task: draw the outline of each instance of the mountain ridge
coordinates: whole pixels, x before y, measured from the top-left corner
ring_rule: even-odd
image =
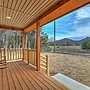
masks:
[[[67,38],[65,38],[60,40],[56,40],[56,45],[69,46],[79,46],[87,40],[90,40],[90,37],[86,37],[86,38],[79,40],[78,41]],[[54,45],[54,42],[49,42],[49,45],[52,45],[50,46]]]

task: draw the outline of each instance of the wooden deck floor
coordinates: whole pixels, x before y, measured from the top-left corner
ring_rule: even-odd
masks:
[[[67,88],[60,84],[56,81],[50,77],[39,72],[35,71],[34,67],[33,69],[30,65],[28,65],[23,61],[18,61],[16,62],[11,62],[7,63],[7,68],[3,69],[0,69],[0,90],[68,90]]]

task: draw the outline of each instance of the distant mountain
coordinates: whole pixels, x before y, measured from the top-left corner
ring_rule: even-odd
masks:
[[[60,40],[56,40],[56,45],[67,46],[79,46],[87,40],[90,40],[90,37],[88,37],[81,40],[77,41],[71,39],[65,38]],[[54,45],[54,42],[49,42],[49,45],[52,45],[50,46]]]
[[[87,37],[83,39],[78,41],[80,45],[81,44],[85,42],[85,41],[90,40],[90,37]]]

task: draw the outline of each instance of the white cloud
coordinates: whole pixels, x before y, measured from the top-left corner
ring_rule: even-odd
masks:
[[[90,26],[84,26],[80,27],[76,27],[76,31],[74,31],[68,34],[71,36],[76,37],[82,36],[85,37],[90,37]]]
[[[57,40],[65,38],[76,37],[90,37],[90,25],[86,25],[88,26],[75,27],[75,30],[70,32],[67,32],[67,36],[65,33],[65,35],[63,34],[59,34],[61,33],[57,34],[56,38]]]
[[[86,7],[82,8],[76,11],[76,18],[78,19],[82,19],[90,17],[90,7]]]
[[[58,33],[56,36],[56,40],[57,38],[58,40],[64,38],[77,37],[90,37],[90,5],[88,8],[87,6],[85,7],[80,9],[74,12],[76,13],[72,14],[75,16],[71,17],[72,22],[68,22],[67,26],[68,24],[72,26],[71,27],[68,27],[67,31],[65,30],[67,29],[64,30],[63,28],[63,32],[65,32],[67,33],[64,34],[64,33],[63,34],[59,32]],[[67,18],[65,19],[67,22],[68,18],[68,15]],[[59,27],[60,27],[60,24],[56,25]],[[73,31],[69,31],[69,28],[72,30]],[[74,30],[71,29],[72,27],[73,29]],[[70,20],[70,17],[69,18]]]
[[[69,36],[74,37],[90,37],[90,18],[89,20],[90,16],[90,7],[85,7],[83,8],[82,8],[76,11],[75,21],[74,19],[73,24],[73,26],[75,30],[76,31],[69,32],[68,34],[68,38]],[[85,22],[85,20],[86,20],[86,21]]]

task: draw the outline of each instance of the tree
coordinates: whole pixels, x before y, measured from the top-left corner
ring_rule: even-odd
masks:
[[[5,30],[0,30],[0,48],[20,48],[21,46],[21,32],[13,31],[8,31],[10,30],[4,31]]]
[[[41,31],[41,37],[40,35],[41,39],[41,52],[50,52],[51,51],[51,47],[50,49],[48,42],[48,37],[47,33],[46,33],[43,31]]]
[[[14,31],[10,31],[6,30],[8,31],[1,30],[0,33],[0,48],[21,48],[22,45],[21,40],[22,40],[21,36],[21,32]],[[35,49],[36,47],[36,31],[34,30],[31,32],[26,33],[26,43],[28,43],[24,45],[26,45],[26,49],[27,48]],[[41,37],[41,51],[49,51],[49,53],[51,49],[48,44],[48,37],[47,33],[46,33],[41,29],[40,33],[41,31],[40,39]]]
[[[36,45],[36,33],[34,29],[32,32],[30,32],[26,33],[26,38],[25,47],[28,48],[35,49]]]
[[[41,44],[40,48],[41,46],[41,51],[44,52],[45,51],[49,51],[50,53],[51,49],[48,44],[48,37],[47,33],[44,32],[43,29],[41,29],[40,34],[40,44],[41,42],[40,46]],[[36,47],[36,34],[35,29],[34,31],[26,33],[26,41],[27,45],[26,43],[26,48],[28,48],[35,49]]]
[[[82,49],[90,49],[90,40],[87,40],[81,45]]]

